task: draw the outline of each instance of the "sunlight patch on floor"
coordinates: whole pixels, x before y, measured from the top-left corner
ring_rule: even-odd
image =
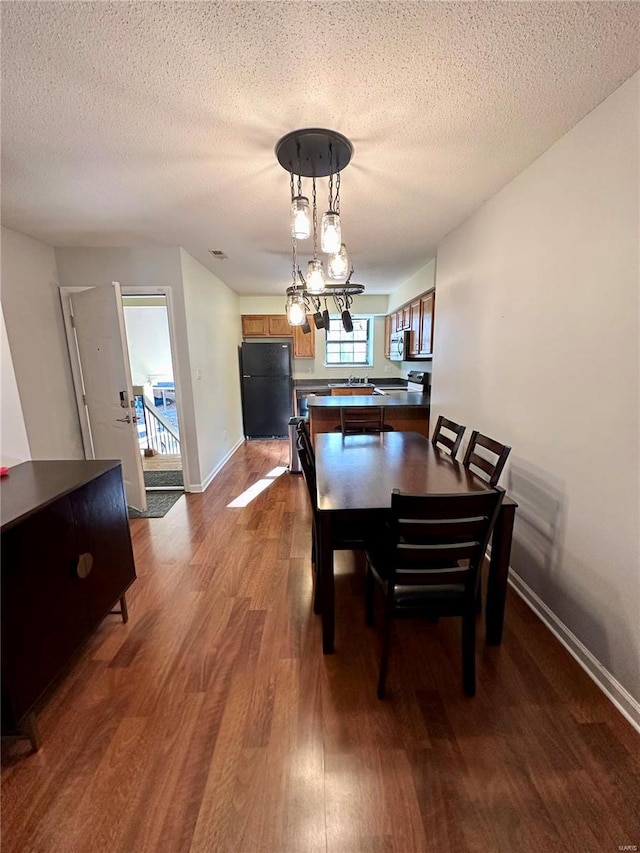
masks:
[[[286,466],[277,466],[267,473],[267,475],[253,484],[240,495],[227,505],[228,508],[246,507],[249,503],[268,487],[280,476],[287,471]]]

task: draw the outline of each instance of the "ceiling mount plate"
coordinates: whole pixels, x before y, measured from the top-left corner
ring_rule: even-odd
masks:
[[[335,131],[319,128],[308,128],[290,132],[281,138],[274,148],[279,163],[288,172],[305,177],[325,177],[342,170],[348,165],[353,154],[353,145],[345,136]]]

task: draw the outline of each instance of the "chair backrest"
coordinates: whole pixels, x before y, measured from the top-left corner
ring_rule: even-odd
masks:
[[[312,509],[315,518],[317,511],[317,495],[316,484],[315,461],[311,458],[303,436],[298,432],[297,447],[303,474],[307,488]]]
[[[370,432],[381,432],[384,428],[384,408],[380,406],[352,407],[345,406],[340,409],[341,421],[341,429],[343,434]]]
[[[390,566],[393,582],[390,586],[449,586],[453,584],[464,584],[467,593],[475,595],[479,567],[484,556],[493,526],[504,495],[504,489],[496,488],[485,491],[439,495],[414,495],[393,490],[391,505],[391,529],[394,551]]]
[[[498,482],[511,448],[473,430],[462,465],[471,469],[473,467],[479,469],[480,477],[488,482],[490,486],[495,486]],[[482,455],[477,452],[477,447],[483,448]],[[472,472],[478,474],[477,470]]]
[[[307,420],[301,420],[296,424],[297,439],[302,441],[309,457],[312,465],[315,466],[315,454],[311,443],[308,424]]]
[[[440,415],[438,418],[431,440],[435,447],[438,444],[448,449],[452,456],[455,457],[461,442],[466,426],[458,424]],[[451,436],[446,433],[453,433]],[[447,429],[447,432],[442,431]]]

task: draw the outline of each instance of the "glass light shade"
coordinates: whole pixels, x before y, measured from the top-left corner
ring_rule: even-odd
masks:
[[[319,259],[315,259],[308,262],[306,281],[307,290],[312,294],[318,294],[323,292],[325,287],[325,282],[322,263]]]
[[[338,253],[330,256],[328,260],[328,276],[332,279],[345,279],[349,270],[349,260],[345,245],[343,242]]]
[[[293,295],[288,298],[286,307],[287,313],[287,318],[290,325],[296,326],[300,326],[304,324],[306,317],[304,302],[300,296]]]
[[[341,243],[341,226],[339,213],[328,211],[323,214],[321,224],[321,248],[324,253],[331,254],[336,254],[340,251]]]
[[[311,215],[309,202],[308,198],[301,196],[296,196],[292,202],[290,210],[290,222],[291,234],[293,238],[301,240],[309,238],[311,231]]]

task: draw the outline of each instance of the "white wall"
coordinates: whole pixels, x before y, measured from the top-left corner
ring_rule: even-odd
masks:
[[[132,305],[125,302],[124,313],[133,385],[142,385],[147,382],[166,381],[173,381],[173,371],[166,305]]]
[[[623,688],[640,701],[640,643],[639,270],[639,77],[637,73],[443,242],[438,251],[434,370],[432,409],[514,446],[504,483],[519,503],[512,568],[551,612],[588,651],[584,660],[598,673],[592,655]]]
[[[241,340],[241,326],[238,296],[213,274],[181,249],[181,258],[195,410],[199,449],[200,480],[205,486],[243,436],[238,351]]]
[[[16,381],[12,358],[9,346],[3,312],[0,317],[1,323],[1,359],[0,410],[1,418],[0,441],[0,465],[10,467],[31,458],[26,429]]]
[[[436,275],[436,259],[433,259],[423,267],[399,287],[389,295],[389,304],[388,309],[389,313],[393,312],[399,307],[406,304],[416,297],[435,287]]]
[[[2,306],[20,400],[32,459],[63,459],[84,458],[59,295],[54,249],[32,238],[2,227]]]

